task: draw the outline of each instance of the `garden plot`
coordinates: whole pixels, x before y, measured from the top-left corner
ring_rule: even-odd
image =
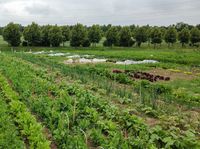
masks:
[[[170,76],[170,79],[173,80],[181,79],[184,80],[192,80],[197,78],[197,77],[196,73],[190,72],[184,72],[180,71],[176,70],[178,71],[172,70],[167,70],[159,68],[155,68],[157,69],[153,69],[147,72],[150,73],[154,75]]]
[[[154,75],[156,74],[152,74],[145,72],[135,72],[131,70],[124,70],[126,71],[118,70],[113,70],[113,73],[120,74],[125,74],[134,80],[138,79],[143,80],[147,80],[151,82],[164,81],[170,81],[170,77],[166,76],[156,75],[158,74]]]

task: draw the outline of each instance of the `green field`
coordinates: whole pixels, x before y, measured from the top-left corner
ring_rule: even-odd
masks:
[[[178,45],[173,48],[168,49],[166,44],[159,48],[155,49],[146,45],[142,47],[122,48],[115,47],[111,48],[104,48],[100,43],[97,47],[83,48],[72,48],[67,46],[56,48],[34,47],[18,47],[13,49],[3,42],[0,35],[0,119],[0,148],[37,148],[41,149],[56,148],[82,149],[89,148],[93,149],[97,148],[112,149],[154,149],[158,148],[175,149],[196,149],[200,148],[200,50],[196,48],[186,48],[182,49]],[[81,57],[86,57],[83,55],[90,55],[88,61],[93,58],[100,59],[106,58],[107,62],[99,63],[80,63],[79,58],[75,58],[72,64],[66,64],[65,62],[70,59],[68,56],[77,55]],[[160,80],[151,82],[144,78],[132,78],[138,73],[147,73],[167,77],[171,77],[169,81]],[[155,60],[159,63],[143,64],[116,64],[115,61],[124,61],[127,60]],[[50,56],[50,54],[61,53],[64,55],[58,56]],[[38,54],[37,51],[45,51]]]

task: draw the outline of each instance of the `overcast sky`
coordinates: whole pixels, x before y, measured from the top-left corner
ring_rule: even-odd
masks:
[[[40,24],[74,24],[78,22],[84,24],[88,25],[95,24],[104,24],[127,25],[134,24],[143,25],[147,24],[154,25],[166,25],[173,24],[179,22],[184,22],[195,25],[200,23],[200,0],[0,0],[0,26],[6,25],[7,23],[11,22],[19,23],[25,25],[29,24],[34,21]]]

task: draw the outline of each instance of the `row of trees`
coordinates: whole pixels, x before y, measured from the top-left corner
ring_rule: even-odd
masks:
[[[178,41],[183,45],[190,43],[191,46],[195,46],[196,44],[200,42],[200,27],[198,24],[196,27],[182,23],[183,24],[172,25],[168,27],[152,27],[148,25],[139,27],[140,26],[113,26],[111,25],[105,26],[94,25],[90,27],[83,26],[82,24],[77,24],[73,26],[64,26],[50,25],[40,26],[34,22],[26,27],[13,23],[9,23],[2,31],[4,40],[8,42],[12,46],[18,46],[22,43],[23,46],[45,46],[50,47],[48,46],[59,47],[63,42],[63,46],[66,41],[70,41],[70,45],[74,47],[88,47],[92,44],[94,46],[99,43],[102,37],[107,37],[103,44],[105,46],[115,46],[130,47],[135,44],[139,47],[144,43],[148,42],[148,44],[152,44],[155,46],[162,43],[163,39],[169,46],[171,46]]]

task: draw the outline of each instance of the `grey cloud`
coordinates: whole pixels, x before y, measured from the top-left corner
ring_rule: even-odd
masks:
[[[33,4],[33,5],[25,7],[25,11],[26,11],[31,15],[43,15],[41,16],[46,15],[55,14],[56,13],[55,9],[54,9],[47,5],[42,5],[44,4],[40,5],[42,4]]]
[[[98,23],[101,24],[106,24],[110,23],[115,24],[120,24],[124,25],[129,24],[137,24],[141,25],[145,24],[158,25],[166,25],[182,21],[193,24],[199,24],[198,18],[200,18],[200,0],[139,0],[99,0],[101,1],[93,0],[42,0],[0,0],[1,5],[0,14],[0,25],[6,25],[10,20],[15,21],[18,23],[27,24],[33,21],[35,21],[41,24],[74,24],[78,22],[89,25]],[[20,3],[18,10],[15,5]],[[14,12],[10,11],[14,9]]]
[[[197,11],[197,8],[200,9],[200,1],[198,0],[166,0],[162,1],[158,0],[150,0],[149,2],[149,6],[153,9],[159,11],[165,11],[169,13],[173,12],[182,13],[191,13],[189,12],[185,12],[189,10],[196,9]],[[194,11],[196,10],[192,10]]]

